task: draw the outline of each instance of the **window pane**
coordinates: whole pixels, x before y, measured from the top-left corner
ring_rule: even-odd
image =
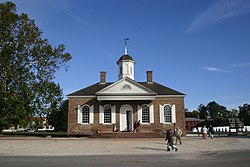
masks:
[[[83,108],[82,115],[82,123],[89,123],[89,114],[90,116],[89,111],[89,107],[88,106],[84,106]]]
[[[104,123],[111,123],[111,107],[109,106],[105,106],[104,111]]]
[[[164,109],[164,121],[167,122],[171,122],[171,107],[169,106],[165,106]]]
[[[142,111],[142,123],[149,123],[149,107],[147,106],[143,106]]]

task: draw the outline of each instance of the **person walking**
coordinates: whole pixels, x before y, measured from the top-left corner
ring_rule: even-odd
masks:
[[[207,139],[207,135],[208,129],[207,130],[206,125],[204,125],[201,131],[202,131],[202,135],[203,139]]]
[[[176,146],[179,140],[180,146],[182,143],[181,138],[182,134],[182,130],[178,127],[177,126],[176,139]]]
[[[214,131],[213,126],[211,124],[208,129],[209,135],[212,140],[214,136],[213,137]]]
[[[135,121],[134,124],[134,128],[133,132],[136,132],[137,130],[137,121]]]
[[[166,146],[166,151],[170,151],[170,147],[171,147],[173,151],[175,149],[176,152],[178,149],[173,143],[173,135],[171,129],[170,129],[166,131],[166,136],[165,140],[167,145]]]
[[[140,132],[140,124],[141,126],[140,119],[137,123],[137,130],[135,131]]]

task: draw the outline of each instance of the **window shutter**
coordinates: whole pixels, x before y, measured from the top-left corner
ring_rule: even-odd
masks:
[[[141,120],[139,121],[142,122],[142,107],[139,105],[137,105],[138,115],[138,120],[137,121]]]
[[[99,123],[102,124],[104,123],[104,110],[102,106],[100,104],[99,107]]]
[[[154,123],[154,105],[152,103],[149,108],[150,112],[150,123]]]
[[[94,106],[93,104],[90,108],[90,124],[93,124],[94,122]]]
[[[82,108],[79,104],[78,106],[77,115],[77,123],[80,124],[82,123]]]
[[[114,106],[116,105],[112,106],[111,113],[111,123],[114,124],[116,123],[116,106]]]
[[[171,110],[172,114],[171,112],[172,118],[172,123],[176,123],[176,108],[175,103],[174,105],[172,105]]]
[[[159,111],[160,119],[160,123],[164,123],[164,110],[162,105],[159,105]]]

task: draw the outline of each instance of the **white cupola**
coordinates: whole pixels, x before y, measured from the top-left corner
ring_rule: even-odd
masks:
[[[129,78],[134,80],[134,66],[135,62],[131,56],[129,55],[128,54],[127,40],[129,40],[129,38],[124,39],[125,41],[125,49],[124,56],[123,54],[117,62],[118,68],[118,76],[119,80],[125,77],[129,77]]]

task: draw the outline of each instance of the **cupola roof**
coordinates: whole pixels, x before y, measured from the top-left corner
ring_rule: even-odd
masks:
[[[126,54],[125,54],[123,55],[122,55],[118,61],[126,60],[130,60],[134,61],[132,57],[130,55]]]

